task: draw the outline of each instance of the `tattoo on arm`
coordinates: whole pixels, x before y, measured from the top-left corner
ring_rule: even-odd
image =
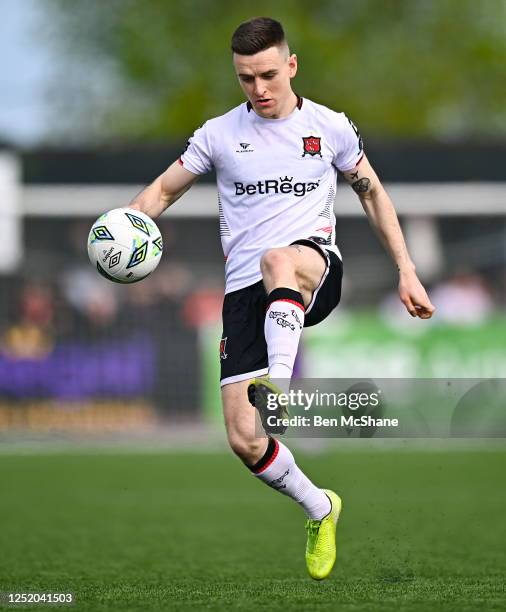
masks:
[[[364,193],[368,191],[370,186],[370,180],[367,178],[362,178],[355,182],[351,185],[353,189],[357,194],[360,193]]]
[[[295,244],[291,244],[293,245],[289,245],[289,246],[295,248],[300,254],[302,251],[299,245]]]
[[[357,179],[358,177],[359,172],[357,171],[353,173],[350,173],[350,178],[353,179]]]

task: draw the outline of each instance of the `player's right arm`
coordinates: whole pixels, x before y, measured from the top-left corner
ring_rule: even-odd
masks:
[[[157,218],[165,210],[181,197],[192,185],[200,176],[184,168],[178,159],[162,174],[158,177],[132,200],[129,206],[131,208],[143,212],[153,219]]]

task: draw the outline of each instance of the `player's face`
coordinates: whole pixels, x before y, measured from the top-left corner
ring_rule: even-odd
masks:
[[[242,89],[258,115],[267,118],[279,118],[288,114],[293,110],[290,106],[294,96],[290,81],[295,76],[297,69],[297,55],[289,55],[287,47],[272,47],[253,55],[247,56],[234,53],[233,59],[236,72]]]

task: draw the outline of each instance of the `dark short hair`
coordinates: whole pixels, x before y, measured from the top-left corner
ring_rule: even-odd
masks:
[[[286,42],[284,30],[280,22],[268,17],[257,17],[243,23],[237,28],[233,34],[231,42],[231,48],[233,52],[242,55],[253,55],[257,53],[273,46],[280,46]]]

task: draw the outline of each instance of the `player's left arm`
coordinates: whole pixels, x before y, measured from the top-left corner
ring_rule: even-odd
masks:
[[[426,319],[430,318],[435,310],[427,294],[416,273],[415,266],[409,255],[395,209],[391,200],[365,155],[352,170],[341,172],[344,178],[351,186],[358,196],[370,222],[399,269],[399,297],[411,315]]]

